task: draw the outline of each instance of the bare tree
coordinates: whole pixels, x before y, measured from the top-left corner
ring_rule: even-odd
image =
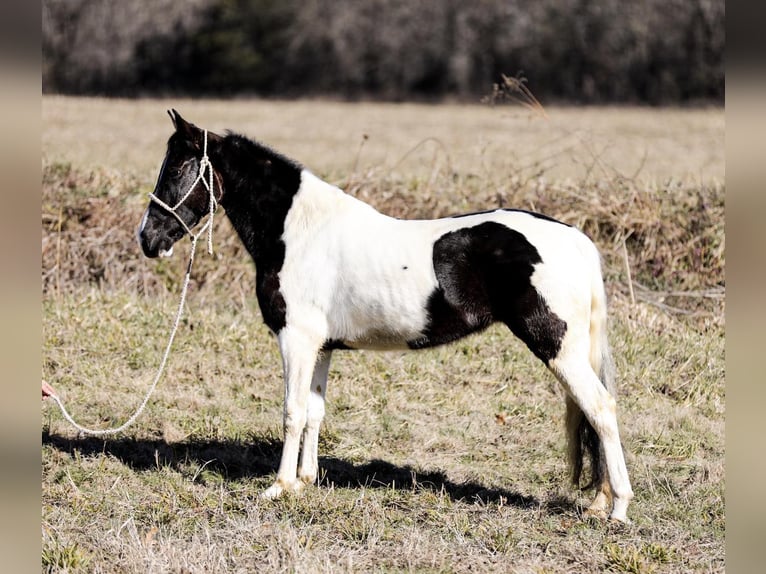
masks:
[[[155,0],[148,2],[141,0],[42,0],[43,63],[43,89],[48,84],[69,86],[73,91],[88,90],[109,91],[112,85],[136,81],[134,57],[136,44],[148,38],[179,33],[197,25],[205,15],[205,9],[213,4],[216,0]]]
[[[680,102],[701,98],[724,99],[725,0],[642,0],[626,3],[619,0],[542,0],[532,3],[515,0],[364,0],[153,0],[43,0],[43,88],[47,91],[126,93],[175,91],[205,94],[256,93],[294,95],[325,94],[392,99],[454,95],[470,99],[486,94],[502,74],[514,76],[522,72],[537,95],[546,99],[591,102],[607,101]]]

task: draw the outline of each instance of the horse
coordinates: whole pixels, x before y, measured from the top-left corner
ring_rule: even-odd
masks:
[[[169,109],[175,130],[168,139],[165,157],[137,234],[145,257],[170,256],[174,244],[213,213],[220,205],[255,263],[255,291],[264,322],[276,336],[281,355],[285,389],[283,415],[284,442],[276,479],[260,496],[270,499],[315,483],[318,473],[318,436],[324,413],[330,360],[334,351],[361,349],[421,349],[445,344],[482,330],[496,322],[503,322],[557,378],[565,392],[567,442],[572,481],[579,486],[585,460],[590,462],[590,486],[597,494],[586,514],[625,522],[633,495],[619,435],[614,384],[614,368],[607,336],[607,309],[600,254],[592,241],[578,229],[544,215],[519,209],[499,209],[428,220],[407,220],[390,217],[326,182],[298,163],[260,143],[228,130],[224,136],[197,127]]]

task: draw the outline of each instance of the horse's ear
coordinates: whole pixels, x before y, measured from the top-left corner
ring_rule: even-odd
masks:
[[[168,113],[175,127],[176,131],[184,133],[191,134],[196,127],[192,124],[186,121],[175,109],[170,109]]]
[[[195,146],[199,147],[201,142],[201,131],[198,127],[182,118],[175,108],[168,111],[177,133],[185,137],[188,141],[192,142]]]

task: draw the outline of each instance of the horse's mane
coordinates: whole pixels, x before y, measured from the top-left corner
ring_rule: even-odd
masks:
[[[284,155],[263,143],[227,129],[225,139],[228,144],[233,145],[247,155],[253,155],[263,159],[267,159],[276,163],[280,163],[298,170],[302,170],[303,166],[297,161]]]

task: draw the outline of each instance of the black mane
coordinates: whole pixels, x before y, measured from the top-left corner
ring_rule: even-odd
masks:
[[[280,153],[269,146],[257,140],[254,140],[244,135],[228,130],[224,138],[224,146],[228,148],[238,150],[244,155],[251,155],[260,159],[269,160],[276,163],[282,164],[287,167],[300,171],[305,167],[299,162]]]

